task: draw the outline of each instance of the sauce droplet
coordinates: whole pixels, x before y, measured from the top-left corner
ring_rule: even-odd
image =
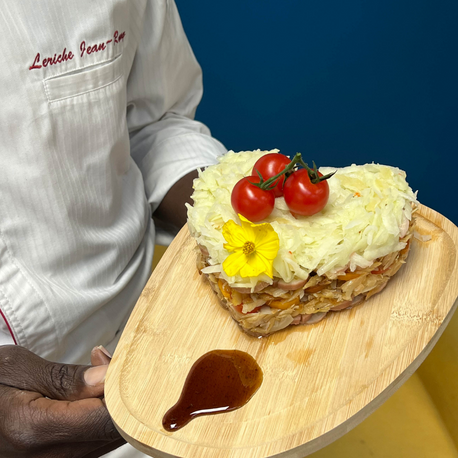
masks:
[[[198,416],[216,414],[230,411],[240,408],[248,402],[261,385],[263,378],[262,370],[252,356],[247,353],[237,350],[213,350],[200,357],[191,368],[186,380],[180,397],[177,403],[167,411],[163,418],[162,423],[165,430],[172,432],[181,428]]]

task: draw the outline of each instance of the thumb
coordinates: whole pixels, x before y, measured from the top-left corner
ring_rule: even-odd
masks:
[[[93,366],[106,365],[110,363],[112,357],[110,353],[102,346],[97,346],[99,347],[94,347],[92,351],[91,352],[91,365]]]
[[[41,358],[23,347],[9,345],[0,347],[0,384],[20,389],[39,393],[51,399],[71,401],[81,399],[103,396],[104,382],[108,364],[94,367],[88,366],[54,363]]]

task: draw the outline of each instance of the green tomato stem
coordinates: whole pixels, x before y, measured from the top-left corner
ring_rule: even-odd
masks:
[[[322,181],[326,180],[333,176],[335,172],[333,172],[325,176],[319,176],[316,165],[313,161],[313,168],[310,168],[307,163],[304,162],[302,158],[301,153],[297,153],[288,165],[278,174],[264,181],[262,176],[257,169],[256,171],[260,179],[260,183],[251,183],[263,190],[269,190],[273,189],[276,185],[276,181],[282,176],[287,174],[296,167],[297,164],[301,165],[307,171],[310,179],[313,184],[317,184]]]

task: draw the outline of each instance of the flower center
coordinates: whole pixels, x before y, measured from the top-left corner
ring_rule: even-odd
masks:
[[[243,253],[246,255],[249,255],[255,251],[255,246],[253,242],[249,241],[248,241],[246,242],[245,242],[242,249],[243,249]]]

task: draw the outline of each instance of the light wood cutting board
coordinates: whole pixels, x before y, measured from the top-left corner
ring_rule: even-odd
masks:
[[[243,333],[218,302],[208,283],[197,271],[195,245],[185,226],[167,250],[145,288],[125,329],[108,371],[105,392],[108,409],[119,430],[126,440],[145,453],[155,457],[237,458],[284,457],[302,458],[333,441],[358,424],[386,400],[417,368],[433,347],[450,319],[458,301],[457,255],[458,228],[437,212],[422,206],[417,214],[417,233],[432,236],[428,242],[414,239],[408,261],[383,291],[361,306],[331,315],[318,324],[290,328],[266,338],[254,338]],[[264,380],[259,390],[245,406],[232,412],[197,418],[177,432],[169,433],[162,428],[162,419],[165,413],[178,399],[190,368],[201,355],[214,349],[237,349],[251,354],[263,370]]]

